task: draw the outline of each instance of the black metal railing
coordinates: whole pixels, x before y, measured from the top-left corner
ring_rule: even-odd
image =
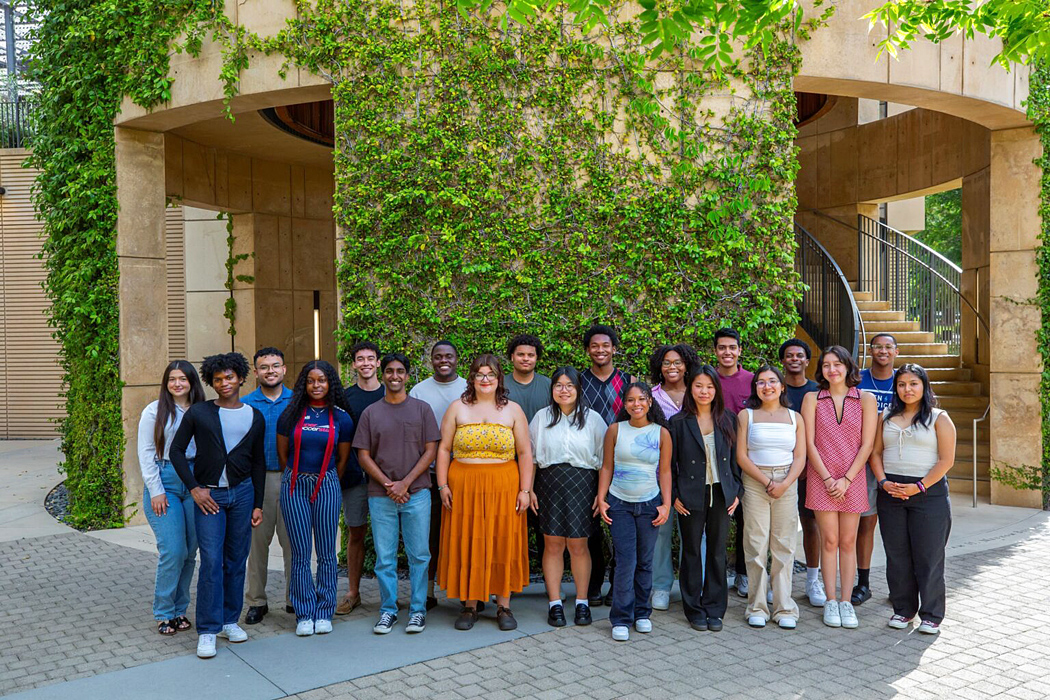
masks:
[[[962,304],[966,304],[987,328],[986,322],[960,292],[961,268],[923,243],[879,221],[858,214],[859,290],[872,292],[875,299],[889,302],[890,309],[904,312],[906,320],[918,322],[921,330],[934,333],[934,342],[947,343],[948,354],[960,354],[962,339]]]
[[[27,147],[32,125],[30,119],[30,114],[34,106],[32,101],[24,99],[0,101],[0,148],[23,148]]]
[[[860,341],[863,331],[862,320],[851,289],[841,269],[827,251],[807,230],[795,223],[796,248],[795,269],[806,287],[798,307],[801,326],[820,348],[835,344],[845,347],[863,364],[863,359],[858,354],[864,347]]]

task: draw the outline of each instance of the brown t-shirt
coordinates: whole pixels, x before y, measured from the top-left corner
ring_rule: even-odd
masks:
[[[440,441],[440,431],[431,408],[426,402],[408,396],[401,404],[392,404],[382,399],[368,406],[361,415],[352,445],[354,449],[368,449],[373,460],[384,473],[393,480],[400,480],[408,475],[426,450],[426,443]],[[425,470],[410,486],[409,494],[431,487],[429,471]],[[386,491],[382,484],[370,479],[368,485],[368,496],[385,497]]]

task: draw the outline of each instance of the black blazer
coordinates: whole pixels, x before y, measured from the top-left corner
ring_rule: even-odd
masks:
[[[672,418],[669,425],[673,443],[671,466],[673,498],[679,499],[687,509],[701,508],[707,505],[706,492],[707,457],[702,434],[694,416],[682,411]],[[735,456],[735,444],[728,444],[721,430],[715,429],[715,446],[718,460],[717,471],[727,506],[741,494],[741,471]],[[727,416],[736,424],[736,415],[727,410]]]
[[[219,408],[213,400],[194,404],[186,412],[172,441],[169,457],[177,473],[189,490],[202,485],[217,485],[225,467],[229,486],[233,487],[250,478],[254,489],[254,508],[261,508],[263,503],[266,470],[265,457],[265,420],[262,413],[254,407],[252,425],[245,437],[228,454],[225,447],[219,415]],[[186,449],[191,439],[195,439],[196,455],[192,471],[186,456]]]

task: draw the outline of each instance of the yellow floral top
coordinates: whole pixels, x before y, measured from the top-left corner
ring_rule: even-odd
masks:
[[[454,437],[453,448],[453,454],[456,459],[485,459],[507,461],[516,459],[515,441],[512,429],[505,425],[494,423],[466,423],[458,426]]]

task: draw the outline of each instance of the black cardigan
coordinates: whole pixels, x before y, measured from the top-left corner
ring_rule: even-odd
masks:
[[[250,478],[254,489],[254,508],[261,508],[263,503],[266,470],[264,441],[265,433],[265,419],[259,410],[251,406],[253,413],[252,425],[243,439],[228,454],[225,447],[219,415],[219,408],[213,400],[194,404],[186,412],[172,441],[169,454],[170,460],[179,476],[189,490],[202,485],[218,484],[224,467],[231,488]],[[186,449],[192,439],[196,442],[196,456],[192,471],[186,456]]]
[[[671,419],[669,424],[673,447],[671,465],[673,498],[679,499],[687,509],[702,508],[707,504],[706,493],[707,457],[702,434],[694,416],[682,411]],[[728,444],[721,430],[715,428],[715,447],[718,460],[717,471],[727,506],[741,494],[741,471],[735,456],[735,444]],[[735,422],[736,415],[727,411],[727,415]]]

